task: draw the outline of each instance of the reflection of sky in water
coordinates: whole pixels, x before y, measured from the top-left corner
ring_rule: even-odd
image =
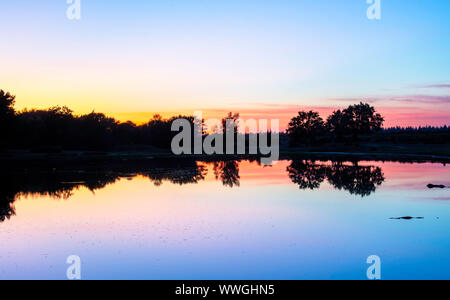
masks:
[[[22,197],[14,203],[16,215],[0,224],[0,278],[47,278],[64,279],[67,266],[65,262],[68,255],[76,254],[82,258],[82,275],[84,279],[110,278],[119,279],[135,278],[160,279],[365,279],[367,256],[375,254],[382,258],[382,275],[384,279],[433,278],[450,278],[450,232],[450,203],[448,189],[426,189],[427,183],[441,183],[449,185],[450,168],[437,164],[410,164],[366,162],[360,164],[380,167],[386,179],[375,192],[364,198],[333,187],[325,180],[317,190],[301,190],[291,180],[286,172],[289,162],[281,162],[274,166],[265,168],[246,162],[239,164],[240,187],[231,188],[216,180],[211,163],[207,165],[209,171],[206,179],[197,184],[177,185],[166,182],[157,187],[144,176],[121,180],[93,193],[84,188],[75,191],[69,200],[55,200],[46,196]],[[388,218],[403,216],[425,217],[424,220],[401,221]]]

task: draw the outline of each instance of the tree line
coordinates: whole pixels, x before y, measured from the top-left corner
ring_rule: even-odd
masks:
[[[15,96],[0,89],[0,149],[23,149],[46,152],[69,150],[98,150],[102,151],[136,149],[136,147],[151,147],[168,150],[171,146],[171,141],[177,133],[171,131],[172,122],[176,119],[181,118],[187,119],[193,126],[196,121],[194,116],[178,116],[170,118],[164,118],[157,114],[145,124],[138,125],[130,121],[120,122],[102,113],[93,112],[81,115],[75,115],[72,110],[64,106],[57,106],[47,109],[25,109],[21,111],[15,111]],[[285,133],[280,133],[287,139],[290,146],[309,145],[319,145],[328,143],[355,143],[362,137],[372,136],[376,142],[408,142],[412,141],[435,142],[450,142],[450,129],[446,126],[439,128],[430,127],[406,128],[395,128],[383,129],[384,118],[370,104],[362,103],[348,106],[345,110],[336,110],[324,120],[317,111],[300,111],[296,116],[292,118]],[[227,119],[237,120],[240,115],[231,113],[222,120],[224,127]]]
[[[287,132],[290,137],[290,141],[291,145],[306,144],[312,145],[325,140],[335,142],[342,142],[348,137],[354,141],[361,135],[373,134],[381,130],[384,122],[384,118],[380,114],[376,112],[375,108],[366,103],[359,103],[361,104],[350,105],[347,109],[334,111],[326,120],[322,119],[318,112],[312,111],[300,111],[297,116],[291,119]]]
[[[289,145],[294,146],[306,145],[308,146],[317,145],[344,144],[359,145],[359,142],[365,142],[375,144],[391,143],[410,144],[418,143],[427,144],[445,144],[450,143],[450,127],[446,125],[439,127],[428,126],[406,127],[398,127],[384,128],[383,126],[385,119],[381,114],[377,113],[374,107],[366,103],[361,103],[349,106],[343,110],[336,110],[324,120],[317,111],[300,111],[297,116],[291,119],[287,132],[289,139]]]
[[[49,151],[53,148],[56,152],[58,149],[73,150],[111,150],[121,145],[146,145],[166,149],[170,148],[172,138],[177,133],[171,132],[171,123],[178,118],[184,118],[194,123],[194,116],[178,116],[167,119],[163,118],[159,115],[155,115],[146,124],[138,125],[130,121],[122,123],[102,113],[93,112],[82,115],[75,115],[70,108],[57,106],[47,109],[26,109],[19,111],[14,110],[15,96],[0,90],[0,131],[2,135],[0,142],[0,148],[31,149]]]

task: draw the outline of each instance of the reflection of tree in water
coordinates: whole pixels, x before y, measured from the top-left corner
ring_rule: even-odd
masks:
[[[151,172],[140,174],[147,177],[153,182],[155,186],[161,186],[165,180],[170,182],[170,183],[182,185],[187,184],[195,184],[205,179],[205,176],[207,171],[206,167],[202,166],[198,166],[197,168],[189,169],[162,169],[152,170]]]
[[[240,186],[239,163],[240,162],[233,160],[228,161],[218,161],[213,163],[213,169],[215,176],[216,180],[221,180],[224,186],[234,187],[235,186]]]
[[[65,168],[61,165],[56,168],[49,168],[45,169],[37,168],[25,171],[22,166],[17,170],[11,169],[0,174],[0,179],[2,186],[0,190],[0,223],[15,215],[14,203],[19,197],[37,195],[46,196],[57,199],[67,199],[72,196],[74,191],[83,187],[93,192],[114,183],[122,178],[130,178],[139,175],[149,178],[155,185],[159,186],[165,181],[175,184],[195,184],[205,179],[207,168],[194,160],[183,159],[177,160],[154,160],[113,162],[109,161],[102,165],[95,164],[94,167],[88,165],[78,166],[69,166]],[[384,175],[379,167],[370,166],[348,165],[340,163],[324,164],[319,164],[309,161],[298,160],[291,162],[287,170],[292,181],[303,189],[314,189],[319,188],[321,183],[326,179],[336,188],[346,190],[353,194],[364,196],[370,195],[384,180]],[[224,186],[233,187],[240,186],[239,161],[230,160],[228,161],[212,161],[214,174],[217,180],[221,180]]]
[[[175,160],[159,161],[155,161],[112,163],[102,166],[98,166],[94,169],[88,166],[81,167],[75,172],[73,168],[68,170],[60,169],[55,170],[51,169],[37,169],[30,171],[21,171],[9,170],[0,174],[0,178],[2,186],[0,190],[0,223],[15,215],[14,201],[21,197],[33,196],[37,195],[50,197],[56,199],[66,199],[70,198],[75,190],[83,187],[88,189],[93,192],[114,183],[122,178],[130,178],[140,175],[147,177],[157,185],[161,185],[163,181],[168,181],[175,184],[188,184],[197,183],[205,178],[206,167],[198,165],[196,161],[192,160],[174,161]]]
[[[106,173],[85,173],[81,172],[69,173],[64,172],[60,173],[56,172],[28,172],[26,173],[19,173],[1,174],[0,179],[2,186],[0,193],[0,221],[4,221],[15,214],[14,203],[19,197],[36,196],[34,195],[46,196],[55,199],[67,199],[71,197],[74,191],[81,187],[85,187],[93,192],[96,190],[104,188],[107,185],[116,181],[119,177]]]
[[[322,182],[327,179],[329,183],[339,190],[344,190],[348,191],[352,194],[363,196],[367,196],[376,191],[377,186],[381,185],[385,179],[381,168],[373,166],[359,166],[356,162],[352,165],[346,165],[341,162],[335,162],[330,165],[323,164],[319,164],[309,161],[301,161],[297,160],[291,162],[287,169],[289,176],[294,183],[299,185],[300,189],[315,189],[319,188]]]
[[[379,186],[383,183],[385,179],[381,168],[373,166],[360,166],[356,163],[352,165],[345,165],[341,163],[333,163],[331,167],[328,169],[327,176],[328,180],[335,188],[349,191],[352,194],[364,196],[369,196],[371,193],[376,191],[377,186]]]
[[[314,189],[319,188],[321,183],[325,180],[326,170],[323,166],[314,164],[315,163],[310,163],[306,161],[293,161],[287,169],[289,176],[294,183],[300,186],[300,189]]]
[[[14,195],[13,195],[6,190],[6,189],[2,187],[0,191],[0,222],[2,222],[6,220],[6,219],[10,219],[10,217],[15,215],[14,199]]]

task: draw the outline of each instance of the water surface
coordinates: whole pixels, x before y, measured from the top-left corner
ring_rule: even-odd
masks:
[[[438,163],[358,162],[316,162],[298,160],[281,162],[265,168],[254,161],[197,162],[192,161],[176,164],[159,163],[155,165],[113,170],[55,170],[44,172],[13,173],[1,175],[2,189],[0,193],[0,279],[66,279],[66,260],[69,255],[77,255],[82,259],[82,279],[366,279],[367,257],[375,254],[382,258],[382,279],[450,279],[450,198],[449,189],[429,189],[425,186],[430,183],[450,185],[450,167]],[[402,216],[424,217],[423,220],[390,220]]]

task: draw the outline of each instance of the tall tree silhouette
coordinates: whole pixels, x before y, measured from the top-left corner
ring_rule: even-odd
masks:
[[[0,148],[7,146],[14,134],[12,131],[14,127],[13,123],[15,115],[14,105],[15,103],[15,97],[8,92],[0,90],[0,142]]]
[[[340,110],[336,110],[338,111],[335,111],[327,118],[326,125],[325,125],[328,132],[334,137],[335,141],[342,141],[345,134],[348,132],[349,128],[349,121],[345,114]]]
[[[12,117],[15,113],[14,105],[15,103],[15,96],[12,95],[8,92],[6,92],[2,90],[0,90],[0,117],[4,118],[8,117]]]
[[[229,112],[227,116],[221,120],[223,133],[225,133],[227,129],[227,121],[229,120],[235,123],[237,125],[233,129],[236,134],[238,131],[238,125],[239,127],[238,121],[240,117],[240,115],[239,113],[235,113]]]
[[[300,144],[302,143],[311,144],[315,141],[316,137],[324,132],[324,121],[320,116],[318,112],[310,111],[306,112],[301,110],[296,117],[292,118],[287,129],[287,133],[290,137],[292,145]]]
[[[329,125],[337,124],[335,119],[341,118],[340,122],[338,122],[341,127],[336,129],[341,130],[345,132],[351,133],[354,139],[358,139],[358,135],[367,134],[379,131],[382,127],[384,119],[380,114],[376,112],[375,108],[366,103],[359,103],[361,104],[352,105],[345,109],[341,115],[337,111],[331,120],[335,121]]]

